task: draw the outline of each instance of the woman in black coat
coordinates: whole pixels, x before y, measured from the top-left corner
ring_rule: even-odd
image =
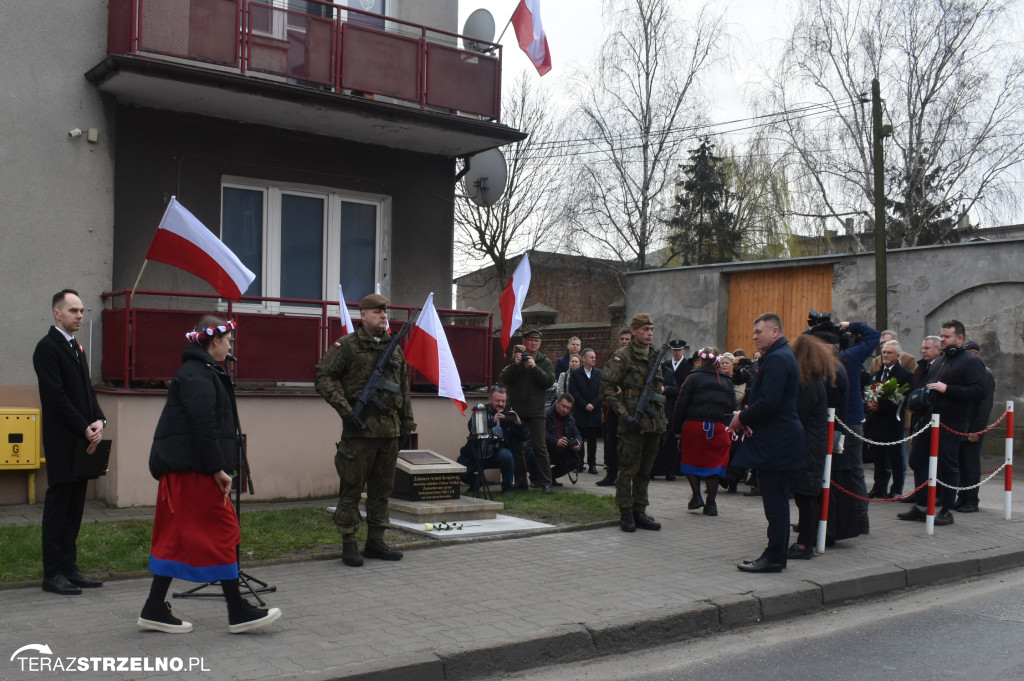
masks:
[[[827,413],[828,405],[827,392],[829,387],[834,387],[836,376],[836,362],[831,348],[813,336],[801,335],[793,340],[790,344],[800,370],[800,386],[797,401],[797,413],[804,430],[804,439],[806,447],[807,467],[803,470],[791,471],[788,475],[788,483],[799,512],[797,540],[788,550],[787,557],[791,559],[809,559],[813,557],[813,548],[820,511],[820,499],[827,447],[828,429]]]
[[[719,352],[716,347],[709,347],[699,350],[699,366],[686,377],[677,397],[671,432],[681,441],[682,459],[680,470],[687,475],[693,494],[687,507],[692,511],[704,507],[704,515],[717,516],[716,496],[720,481],[725,475],[729,460],[731,439],[726,430],[736,405],[734,385],[730,377],[718,369]],[[701,497],[699,482],[706,479],[707,501]]]
[[[239,425],[231,378],[220,365],[229,356],[234,337],[235,323],[207,314],[186,337],[190,343],[182,353],[182,365],[169,387],[167,400],[157,426],[149,462],[151,474],[159,481],[149,568],[154,575],[149,596],[137,622],[139,628],[170,633],[189,633],[193,625],[176,618],[165,598],[174,577],[195,582],[220,582],[228,606],[229,633],[239,633],[267,625],[280,617],[281,610],[255,608],[240,596],[237,546],[240,540],[238,521],[229,498],[237,453]]]

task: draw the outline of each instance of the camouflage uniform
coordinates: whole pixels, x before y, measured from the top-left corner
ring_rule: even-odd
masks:
[[[381,390],[378,397],[386,406],[384,412],[370,402],[363,409],[361,418],[368,428],[364,430],[345,424],[334,462],[340,479],[340,494],[334,521],[344,538],[355,534],[360,524],[358,504],[365,483],[367,491],[366,507],[369,539],[381,539],[389,526],[388,499],[392,491],[400,437],[415,432],[408,387],[407,369],[402,350],[396,347],[392,355],[392,361],[384,369],[384,378],[394,384],[394,390]],[[391,338],[386,330],[379,339],[372,339],[361,324],[355,332],[338,339],[316,366],[315,389],[343,418],[351,412],[382,351]]]
[[[616,481],[616,501],[621,513],[644,513],[648,503],[647,493],[651,469],[659,451],[666,424],[662,395],[663,385],[662,374],[658,370],[652,383],[654,393],[649,404],[651,408],[640,417],[642,432],[637,434],[626,424],[626,417],[634,414],[636,404],[651,367],[658,353],[652,346],[643,348],[634,341],[614,351],[601,374],[601,388],[602,400],[612,414],[617,414],[619,471]]]
[[[552,484],[550,459],[546,446],[546,424],[545,407],[547,390],[555,380],[554,371],[551,361],[538,351],[533,356],[536,366],[529,370],[521,364],[510,362],[502,371],[499,377],[499,383],[508,388],[508,406],[518,414],[529,432],[529,438],[534,454],[538,478],[536,484],[542,486]],[[515,479],[517,486],[525,486],[527,466],[523,443],[515,441],[513,452],[516,460]]]

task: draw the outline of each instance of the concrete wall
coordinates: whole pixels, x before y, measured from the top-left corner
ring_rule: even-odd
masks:
[[[248,451],[256,495],[245,499],[260,500],[330,496],[338,493],[338,478],[334,466],[335,443],[340,439],[341,422],[334,411],[315,393],[278,397],[239,394],[238,399],[240,420],[247,435]],[[89,496],[117,507],[154,505],[157,485],[148,471],[148,457],[156,424],[166,399],[166,393],[154,392],[149,394],[99,393],[98,398],[108,419],[106,436],[114,442],[108,474],[90,484]],[[463,416],[449,398],[415,395],[413,399],[414,416],[418,425],[419,446],[456,460],[460,447],[466,442],[468,416]],[[0,504],[24,503],[28,500],[27,473],[23,471],[0,471]],[[45,467],[37,472],[35,484],[37,500],[41,504],[46,487]],[[38,407],[38,396],[7,394],[13,398],[32,403],[18,406]],[[466,395],[470,405],[487,401],[483,395]]]
[[[905,349],[918,356],[922,337],[939,334],[942,322],[955,317],[965,324],[969,337],[978,341],[983,349],[981,357],[997,378],[994,415],[1001,413],[1006,401],[1024,399],[1024,269],[1024,241],[1019,239],[891,250],[887,259],[888,283],[888,327],[897,331]],[[626,274],[627,318],[641,311],[650,312],[657,323],[656,340],[669,328],[689,341],[691,346],[725,342],[728,303],[728,276],[734,272],[834,263],[833,312],[838,320],[861,321],[874,325],[874,253],[856,255],[828,256],[645,271]],[[789,330],[789,336],[803,329]]]
[[[113,116],[97,90],[84,79],[84,71],[105,57],[107,3],[103,0],[78,0],[50,7],[28,0],[8,0],[0,4],[0,148],[0,278],[5,295],[0,296],[0,344],[4,349],[4,361],[0,363],[0,386],[36,386],[30,358],[35,345],[51,324],[50,296],[64,287],[77,288],[87,308],[87,319],[99,323],[100,293],[110,287],[113,234]],[[85,130],[98,129],[98,143],[87,143]],[[69,139],[68,130],[82,128],[83,136]]]

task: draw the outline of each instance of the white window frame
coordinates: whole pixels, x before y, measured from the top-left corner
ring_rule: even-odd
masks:
[[[340,281],[341,213],[342,202],[369,204],[376,206],[376,254],[374,266],[374,281],[380,283],[382,295],[390,295],[390,275],[389,271],[391,220],[391,196],[359,192],[295,183],[285,183],[233,176],[223,176],[221,184],[221,204],[223,204],[223,188],[232,188],[261,192],[263,197],[263,256],[261,265],[264,290],[248,294],[269,297],[281,297],[281,197],[285,194],[321,198],[325,202],[321,296],[322,300],[336,300]],[[245,313],[288,314],[318,316],[322,311],[319,307],[296,306],[274,301],[259,303],[242,302],[234,304],[233,309]],[[327,311],[330,316],[340,316],[340,306],[330,304]],[[223,224],[219,233],[223,239]]]

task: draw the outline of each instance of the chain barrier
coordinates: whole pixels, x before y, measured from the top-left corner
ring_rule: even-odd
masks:
[[[984,479],[973,485],[965,487],[958,487],[947,484],[938,479],[936,480],[937,484],[949,489],[957,491],[966,491],[976,489],[990,480],[1008,465],[1004,462],[1003,464]]]
[[[890,442],[876,442],[854,431],[837,416],[833,418],[847,433],[868,444],[875,446],[889,446],[905,443],[920,435],[931,428],[931,424],[927,423],[919,430],[899,440]],[[941,427],[954,434],[963,437],[967,437],[975,435],[982,435],[990,431],[1000,424],[1007,416],[1009,412],[1005,410],[1002,415],[993,423],[983,430],[973,433],[961,433],[950,428],[945,424],[940,422]]]
[[[891,442],[875,442],[854,431],[837,417],[833,418],[847,433],[868,444],[875,446],[888,446],[905,443],[925,432],[931,428],[931,423],[927,424],[918,431],[909,435],[903,439]]]
[[[919,487],[903,495],[886,499],[865,497],[857,494],[846,489],[837,484],[834,480],[830,480],[830,486],[837,489],[850,496],[858,500],[875,503],[894,503],[899,502],[914,495],[919,491],[927,486],[930,481],[930,477],[922,483]]]
[[[983,435],[993,429],[1007,417],[1008,411],[1004,411],[1002,415],[998,419],[985,429],[974,433],[961,433],[940,422],[940,426],[946,430],[954,434],[962,437],[979,436]]]

